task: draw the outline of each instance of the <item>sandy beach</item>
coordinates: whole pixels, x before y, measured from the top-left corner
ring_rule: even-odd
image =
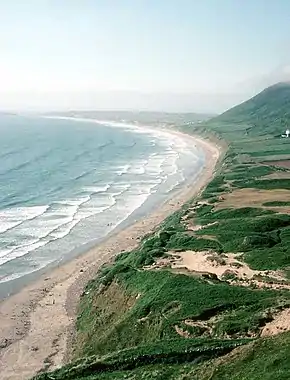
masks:
[[[220,149],[214,144],[196,137],[186,135],[186,140],[191,139],[194,144],[199,146],[205,153],[205,165],[198,178],[192,183],[187,184],[170,199],[149,215],[120,232],[113,234],[102,243],[91,249],[87,252],[41,276],[38,280],[24,288],[18,293],[3,301],[0,305],[0,380],[27,380],[40,371],[55,369],[67,361],[69,357],[69,343],[73,333],[73,329],[79,297],[87,281],[95,276],[100,266],[106,262],[113,260],[114,256],[124,250],[130,250],[137,246],[141,236],[153,230],[165,218],[198,193],[212,177],[218,159],[220,155]],[[174,134],[185,135],[178,132],[169,132]]]

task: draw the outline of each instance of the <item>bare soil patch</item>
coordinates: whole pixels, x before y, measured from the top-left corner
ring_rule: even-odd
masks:
[[[287,308],[278,313],[274,318],[274,320],[270,322],[265,325],[261,332],[261,336],[263,337],[276,335],[282,332],[289,331],[290,329],[290,308]]]
[[[264,179],[289,179],[290,177],[290,171],[282,171],[280,172],[281,171],[277,172],[261,177]]]
[[[191,337],[190,336],[190,333],[187,331],[179,327],[180,326],[175,325],[175,331],[178,332],[176,333],[182,337],[187,338]]]
[[[244,189],[238,189],[230,193],[224,194],[221,201],[216,205],[215,209],[221,209],[233,207],[261,207],[263,203],[273,201],[290,201],[290,191],[284,189],[266,190],[246,188]],[[285,207],[286,210],[290,208]],[[274,209],[277,211],[277,208]]]
[[[251,269],[241,258],[241,254],[220,254],[208,251],[192,251],[188,250],[183,252],[169,252],[167,257],[158,259],[156,262],[149,266],[144,267],[145,270],[160,270],[166,268],[171,268],[174,272],[199,276],[204,276],[209,279],[218,279],[227,282],[232,285],[247,286],[256,286],[257,288],[286,289],[290,290],[290,284],[281,271],[260,271]]]
[[[290,160],[272,160],[274,161],[269,161],[263,162],[263,164],[268,165],[284,168],[289,168],[290,170]]]

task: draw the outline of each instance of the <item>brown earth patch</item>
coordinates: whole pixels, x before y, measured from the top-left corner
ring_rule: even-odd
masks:
[[[186,329],[187,327],[190,328],[194,327],[198,329],[199,331],[198,336],[208,336],[212,335],[213,331],[213,327],[217,320],[217,319],[216,315],[208,320],[205,321],[201,320],[195,320],[187,319],[183,321],[182,321],[185,326],[186,327],[182,327],[178,325],[175,325],[174,328],[177,334],[185,338],[189,338],[196,337],[196,334],[191,332]]]
[[[212,334],[212,327],[216,321],[217,317],[213,317],[206,321],[197,321],[189,319],[184,320],[184,324],[187,326],[193,327],[197,327],[203,329],[204,329],[207,334]]]
[[[290,170],[290,160],[272,160],[274,161],[269,161],[263,162],[263,164],[268,165],[279,167],[285,168],[289,168]]]
[[[175,326],[175,330],[177,333],[179,335],[185,338],[189,338],[190,337],[190,333],[187,331],[183,329],[176,325]]]
[[[262,207],[268,210],[273,211],[280,214],[290,214],[290,206],[282,206],[270,207],[264,206]]]
[[[248,286],[255,286],[258,288],[269,288],[278,290],[283,289],[290,290],[290,285],[281,271],[260,271],[251,269],[241,258],[241,254],[220,254],[208,251],[189,251],[180,252],[169,252],[168,257],[159,259],[151,265],[143,267],[146,270],[160,270],[166,268],[171,268],[174,272],[198,276],[202,276],[209,279],[216,279],[226,281],[231,285]]]
[[[211,240],[218,241],[217,237],[215,235],[203,234],[202,233],[202,238],[205,239]]]
[[[261,177],[264,179],[290,179],[290,171],[279,171],[274,173]]]
[[[194,224],[192,226],[189,222],[187,225],[187,230],[190,231],[191,231],[195,232],[200,230],[204,227],[202,225],[198,225]]]
[[[284,189],[266,190],[246,188],[244,189],[238,189],[230,193],[223,194],[223,200],[218,203],[215,208],[217,209],[221,209],[233,207],[261,207],[263,203],[273,201],[290,201],[290,191]],[[277,211],[277,208],[266,208],[272,210]],[[281,211],[281,208],[278,209]]]
[[[215,274],[218,278],[222,279],[224,275],[231,272],[239,279],[252,279],[256,273],[256,272],[260,273],[260,271],[255,271],[249,268],[249,266],[241,261],[237,260],[236,255],[234,254],[221,255],[206,251],[194,252],[196,251],[185,251],[177,254],[171,253],[176,257],[176,261],[170,264],[174,268],[185,268],[190,271],[201,272],[205,272]]]
[[[217,220],[216,222],[205,224],[207,225],[197,225],[192,222],[190,223],[189,221],[186,225],[188,231],[192,231],[194,232],[199,231],[208,227],[218,224]]]
[[[287,308],[278,313],[271,322],[267,323],[264,327],[261,332],[261,336],[263,337],[276,335],[282,332],[289,331],[290,329],[290,308]]]

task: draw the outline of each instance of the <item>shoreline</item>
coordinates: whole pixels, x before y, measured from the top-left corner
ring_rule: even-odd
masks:
[[[169,130],[158,124],[156,127],[149,126],[132,121],[131,123],[125,122],[107,121],[87,118],[75,117],[53,116],[38,116],[36,117],[60,120],[65,120],[84,123],[100,125],[105,125],[110,128],[130,129],[136,131],[137,133],[142,132],[149,133],[158,138],[163,136],[173,141],[175,136],[185,144],[187,149],[194,151],[198,156],[202,156],[199,160],[199,166],[184,176],[182,181],[166,190],[152,197],[152,192],[145,201],[135,209],[124,219],[105,235],[97,238],[93,236],[86,242],[81,242],[59,260],[56,260],[40,268],[10,280],[6,282],[0,283],[0,304],[7,298],[12,296],[20,291],[27,285],[36,281],[41,275],[49,272],[59,266],[61,266],[88,251],[92,248],[107,240],[107,238],[126,228],[142,218],[148,215],[159,205],[174,197],[177,192],[189,183],[193,183],[200,173],[204,165],[204,156],[194,144],[194,148],[185,140],[184,135],[175,130]],[[158,200],[152,199],[158,197]]]
[[[126,228],[113,234],[99,244],[78,256],[43,275],[37,280],[25,287],[19,292],[0,303],[0,315],[1,319],[0,334],[0,366],[1,380],[28,379],[39,371],[45,369],[51,370],[63,364],[68,358],[68,344],[72,338],[74,322],[79,298],[86,283],[95,276],[101,265],[110,261],[119,253],[124,250],[131,250],[139,244],[139,238],[155,229],[168,215],[179,209],[181,205],[198,194],[212,177],[221,152],[220,148],[207,140],[174,130],[167,131],[167,133],[174,134],[190,139],[204,152],[205,162],[202,170],[194,181],[186,183],[182,188],[155,211],[137,221]]]

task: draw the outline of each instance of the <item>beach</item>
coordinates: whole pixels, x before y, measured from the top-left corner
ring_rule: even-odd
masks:
[[[0,199],[0,300],[18,291],[27,283],[56,265],[78,255],[99,243],[112,232],[123,228],[143,216],[148,214],[167,199],[186,182],[194,179],[203,166],[204,154],[195,146],[182,137],[157,127],[99,121],[94,119],[54,117],[15,117],[0,117],[0,130],[1,134],[0,149],[1,162],[0,171],[1,182]]]
[[[130,250],[137,246],[141,237],[153,230],[170,214],[179,209],[181,205],[199,193],[213,175],[221,150],[214,144],[196,137],[186,135],[185,137],[204,151],[205,157],[205,163],[203,169],[194,182],[188,182],[169,199],[148,215],[126,228],[110,236],[102,242],[74,259],[44,274],[36,281],[28,285],[19,292],[3,301],[0,305],[0,368],[1,380],[23,380],[28,379],[40,371],[54,369],[66,362],[69,358],[69,344],[73,335],[73,329],[79,298],[87,282],[95,276],[100,266],[112,260],[119,253],[125,250]],[[178,132],[171,132],[178,135],[185,136]]]

